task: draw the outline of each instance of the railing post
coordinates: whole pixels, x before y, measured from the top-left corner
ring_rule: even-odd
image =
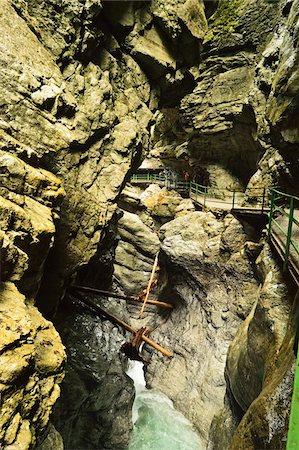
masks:
[[[233,192],[232,208],[233,209],[234,209],[235,201],[235,189]]]
[[[205,186],[204,199],[204,209],[206,206],[206,202],[207,192],[207,188],[208,190],[207,186]]]
[[[290,199],[290,210],[288,228],[287,237],[285,249],[285,257],[283,267],[283,271],[285,271],[287,267],[288,260],[290,251],[290,247],[292,230],[293,221],[294,207],[294,199],[292,196]]]
[[[299,352],[297,352],[297,361],[295,367],[295,374],[294,381],[292,398],[288,432],[286,450],[297,450],[299,443],[299,435],[298,431],[299,427],[299,413],[298,409],[299,401]]]
[[[198,203],[198,186],[196,182],[195,184],[196,198],[196,203]]]
[[[265,201],[265,194],[266,190],[267,189],[263,188],[263,192],[262,203],[262,215],[264,211]]]
[[[272,222],[274,213],[275,203],[275,192],[273,189],[271,192],[270,210],[269,217],[268,234],[268,238],[270,238],[272,226]]]

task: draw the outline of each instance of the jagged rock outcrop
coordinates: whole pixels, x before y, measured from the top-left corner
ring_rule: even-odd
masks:
[[[59,209],[64,193],[60,180],[49,172],[42,169],[36,169],[25,163],[17,157],[7,152],[0,151],[1,178],[0,199],[1,205],[0,210],[2,250],[2,280],[7,280],[15,282],[23,293],[33,298],[38,291],[45,261],[52,245],[55,231],[55,222],[58,217]],[[15,144],[11,139],[11,145]]]
[[[78,266],[88,262],[97,250],[101,236],[101,230],[111,218],[115,210],[115,201],[131,166],[147,143],[147,127],[152,115],[147,105],[150,100],[150,89],[145,75],[129,54],[118,60],[107,50],[103,48],[97,60],[86,62],[83,49],[88,52],[98,37],[91,32],[102,8],[99,2],[92,2],[88,5],[71,3],[62,7],[48,3],[44,5],[34,2],[13,2],[14,9],[8,1],[3,1],[3,13],[1,17],[1,95],[6,108],[1,111],[1,128],[16,140],[19,147],[26,145],[35,156],[35,163],[56,173],[63,179],[67,195],[62,207],[62,222],[52,257],[48,264],[52,272],[45,284],[40,296],[54,297],[61,289],[64,277],[72,273]],[[46,289],[49,284],[53,287],[51,293]],[[85,34],[82,43],[82,33],[85,29]],[[69,47],[68,40],[73,42]]]
[[[209,20],[209,29],[204,38],[199,66],[193,69],[196,85],[192,93],[184,97],[181,103],[179,113],[177,108],[162,109],[155,115],[156,121],[155,130],[152,136],[151,157],[158,157],[177,166],[191,166],[192,173],[199,176],[204,184],[215,177],[217,186],[217,170],[221,169],[227,173],[227,186],[233,176],[242,188],[250,180],[248,188],[261,189],[273,185],[280,185],[296,191],[294,177],[298,151],[298,125],[294,119],[298,109],[298,52],[297,39],[298,5],[297,1],[286,1],[270,2],[263,0],[257,2],[233,0],[222,0]]]
[[[169,190],[156,184],[152,184],[143,190],[134,186],[128,186],[122,193],[120,204],[124,209],[123,214],[117,225],[119,240],[115,250],[114,272],[113,274],[115,282],[121,289],[130,294],[138,294],[147,287],[155,257],[160,251],[160,241],[158,235],[158,230],[162,224],[171,220],[175,217],[184,215],[194,210],[194,205],[191,199],[182,199],[179,193],[173,190]]]
[[[2,448],[13,449],[17,448],[26,450],[37,442],[37,438],[46,427],[54,404],[60,393],[59,385],[63,377],[65,354],[60,338],[52,324],[44,319],[35,307],[25,302],[25,298],[10,281],[1,285],[1,319],[4,330],[1,334],[0,377],[2,402],[0,413],[0,440]]]
[[[139,294],[146,286],[148,282],[152,268],[153,261],[160,248],[160,242],[156,233],[148,226],[142,222],[139,216],[125,211],[123,216],[118,223],[118,231],[121,238],[116,248],[115,254],[114,275],[115,279],[120,283],[122,288],[128,293],[133,294]]]

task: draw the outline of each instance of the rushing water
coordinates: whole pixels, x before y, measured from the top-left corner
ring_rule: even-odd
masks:
[[[190,422],[179,412],[174,409],[172,401],[166,396],[159,391],[146,389],[143,371],[143,366],[141,362],[130,362],[130,366],[127,374],[133,379],[136,391],[136,395],[133,407],[133,419],[134,427],[128,448],[127,450],[201,450],[198,436],[194,431]]]

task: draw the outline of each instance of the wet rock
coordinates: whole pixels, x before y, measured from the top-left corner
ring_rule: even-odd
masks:
[[[231,449],[243,448],[285,448],[288,425],[293,379],[293,366],[294,320],[289,293],[278,266],[272,256],[267,244],[257,258],[257,264],[261,287],[252,310],[240,327],[229,349],[225,371],[228,391],[226,396],[224,408],[214,417],[210,432],[209,449],[218,449],[220,445]],[[222,423],[227,424],[223,430]]]
[[[67,347],[68,359],[68,364],[61,397],[57,404],[53,419],[55,426],[62,436],[66,448],[74,448],[122,450],[127,444],[132,426],[132,405],[134,397],[134,388],[131,380],[125,374],[126,364],[120,353],[120,348],[125,339],[124,332],[107,321],[102,322],[100,318],[91,313],[84,311],[81,307],[69,303],[69,306],[65,305],[58,320],[60,324],[58,328]],[[78,333],[82,337],[78,343]]]
[[[45,438],[36,448],[38,450],[54,450],[52,449],[59,450],[63,450],[64,448],[63,441],[61,435],[60,435],[52,424],[50,424],[47,434]]]

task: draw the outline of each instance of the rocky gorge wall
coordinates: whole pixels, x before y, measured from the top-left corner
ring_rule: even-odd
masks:
[[[59,385],[63,378],[65,362],[65,352],[59,336],[52,323],[46,320],[34,305],[34,298],[39,286],[45,260],[53,243],[56,222],[59,217],[59,206],[64,195],[64,191],[58,178],[43,169],[36,169],[11,154],[1,150],[1,194],[0,198],[1,208],[1,273],[0,308],[1,312],[0,377],[1,406],[0,421],[0,442],[2,448],[19,448],[26,449],[39,442],[41,435],[47,431],[47,425],[52,408],[60,393]],[[7,140],[7,145],[17,145],[15,140]]]
[[[211,247],[206,255],[191,228],[181,239],[176,228],[181,214],[194,211],[193,204],[184,204],[177,195],[158,192],[144,203],[143,212],[136,217],[133,202],[119,221],[116,241],[113,229],[120,216],[116,208],[124,206],[121,194],[126,182],[145,156],[204,177],[214,188],[232,185],[249,189],[275,184],[295,193],[298,162],[298,1],[237,0],[214,2],[193,1],[142,2],[1,0],[0,27],[1,38],[0,55],[0,139],[2,252],[3,314],[15,337],[5,337],[1,354],[8,361],[20,352],[17,373],[3,373],[3,392],[16,400],[1,409],[3,442],[7,445],[33,445],[46,427],[50,411],[58,393],[64,365],[64,349],[52,325],[41,316],[33,305],[36,298],[38,307],[48,316],[52,315],[67,286],[76,278],[97,287],[109,285],[114,269],[114,287],[137,293],[148,277],[153,257],[160,246],[158,231],[165,222],[165,235],[161,237],[165,265],[175,272],[172,291],[177,307],[171,320],[186,339],[180,346],[169,332],[173,324],[164,325],[156,336],[177,349],[178,357],[169,363],[169,371],[199,407],[187,409],[178,392],[170,393],[178,406],[195,421],[204,442],[208,440],[209,426],[215,412],[222,404],[225,388],[223,375],[227,349],[254,302],[243,303],[244,292],[256,292],[260,302],[240,332],[240,349],[258,328],[270,330],[263,345],[255,341],[252,345],[270,346],[274,355],[282,345],[291,359],[292,336],[284,343],[289,300],[283,288],[273,295],[279,305],[273,305],[266,295],[257,293],[257,283],[266,283],[267,275],[254,276],[247,254],[244,231],[234,219],[193,214],[195,226],[202,230],[202,239]],[[123,446],[128,434],[124,433],[124,442],[115,442],[112,434],[103,445],[108,427],[101,415],[99,430],[89,441],[83,429],[89,420],[96,424],[104,389],[103,382],[111,364],[110,349],[116,354],[120,339],[110,340],[100,333],[113,333],[113,329],[82,315],[93,342],[81,351],[91,352],[90,377],[83,375],[81,361],[76,359],[76,336],[62,336],[71,354],[67,386],[77,379],[83,399],[97,397],[98,404],[92,406],[78,398],[74,421],[65,425],[65,436],[81,423],[84,446]],[[274,381],[267,376],[270,362],[258,360],[248,363],[251,369],[261,364],[257,387],[243,405],[241,399],[244,393],[234,388],[239,372],[246,350],[236,351],[239,344],[231,347],[226,372],[229,388],[222,417],[232,424],[223,438],[228,446],[240,420],[232,445],[253,445],[251,413],[256,418],[255,399],[271,382],[278,404],[283,368]],[[103,407],[129,419],[118,425],[120,430],[131,428],[128,406],[132,400],[132,388],[123,377],[124,363],[120,358],[111,377],[119,382],[110,402]],[[176,374],[195,351],[196,361],[191,373],[200,372],[205,384],[179,380]],[[163,369],[154,355],[147,379],[153,385],[163,381]],[[202,365],[201,341],[215,349],[215,355]],[[123,385],[127,392],[120,412],[114,402]],[[283,430],[283,425],[266,444],[275,447]],[[217,422],[215,417],[210,439],[217,448]],[[187,272],[185,245],[188,250],[194,273]],[[137,310],[120,308],[124,317],[134,316]],[[230,236],[234,236],[244,250],[241,257]],[[88,420],[78,418],[77,411],[86,407]],[[286,357],[276,359],[279,367],[288,368]],[[58,312],[57,326],[63,329],[63,312]],[[76,318],[70,311],[69,328],[75,327]],[[200,317],[195,313],[198,303],[204,304]],[[218,312],[209,299],[220,299]],[[98,358],[93,351],[94,346],[104,350]],[[201,423],[201,408],[210,411]],[[235,287],[234,270],[242,281]],[[98,392],[94,394],[89,385],[97,383]],[[167,286],[167,273],[165,269],[162,288]],[[23,329],[15,325],[25,316]],[[20,316],[12,314],[16,302]],[[67,396],[61,400],[67,412]],[[202,259],[192,252],[195,245]],[[143,240],[145,236],[151,241],[151,248]],[[165,321],[163,315],[153,327]],[[194,331],[186,330],[192,321]],[[142,230],[136,245],[137,230]],[[214,273],[215,282],[207,282]],[[190,348],[190,339],[198,343]],[[205,390],[212,393],[205,399]],[[183,281],[179,273],[186,273]]]
[[[209,29],[204,38],[201,54],[201,62],[193,71],[196,86],[192,92],[184,97],[178,110],[174,108],[162,108],[158,115],[153,139],[152,158],[164,158],[167,162],[178,161],[185,166],[188,161],[191,172],[202,176],[201,182],[206,181],[216,187],[224,188],[225,184],[218,175],[220,169],[226,173],[226,184],[249,189],[278,185],[292,192],[297,192],[296,180],[298,163],[298,123],[293,119],[298,113],[298,47],[297,43],[298,5],[297,1],[266,1],[260,0],[256,2],[235,0],[221,2],[209,21]]]

